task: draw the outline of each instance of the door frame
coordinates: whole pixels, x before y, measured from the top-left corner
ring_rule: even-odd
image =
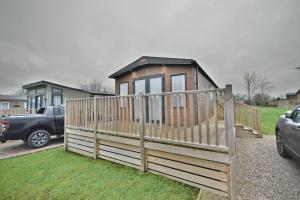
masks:
[[[161,86],[162,92],[165,92],[165,74],[154,74],[156,75],[145,76],[136,78],[132,80],[132,85],[133,91],[132,89],[132,94],[135,95],[135,81],[141,80],[145,80],[145,92],[146,94],[150,92],[150,79],[157,78],[161,78],[162,81]],[[146,109],[145,108],[146,114],[146,122],[149,122],[149,108],[148,104],[149,104],[148,98],[147,98],[145,103]],[[164,107],[164,98],[162,98],[162,120],[164,123],[165,119],[165,109],[163,109]],[[157,124],[159,121],[160,120],[156,120]],[[134,110],[134,105],[132,105],[133,107]],[[151,121],[154,122],[154,120]],[[133,118],[134,120],[134,115]],[[133,101],[132,103],[134,103]],[[134,114],[134,111],[133,112]]]

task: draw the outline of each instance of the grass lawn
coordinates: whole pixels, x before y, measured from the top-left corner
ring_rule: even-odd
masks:
[[[121,199],[176,199],[180,200],[185,199],[196,199],[199,189],[195,188],[155,175],[148,173],[144,174],[134,169],[103,160],[95,160],[69,152],[65,152],[61,147],[53,149],[32,154],[4,160],[0,160],[0,199],[96,199],[110,199],[114,200]]]
[[[261,120],[262,130],[263,134],[268,134],[270,135],[275,134],[275,127],[276,123],[280,116],[281,115],[282,115],[289,109],[284,108],[270,107],[259,107],[261,114]]]

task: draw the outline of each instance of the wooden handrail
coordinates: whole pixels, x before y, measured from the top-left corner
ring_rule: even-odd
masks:
[[[257,133],[260,138],[262,135],[261,128],[260,111],[257,107],[251,106],[240,102],[236,102],[235,100],[235,110],[234,108],[235,116],[235,124],[238,125],[242,125],[246,128],[251,129]]]

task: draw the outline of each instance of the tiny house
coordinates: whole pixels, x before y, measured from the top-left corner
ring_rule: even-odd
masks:
[[[115,79],[115,90],[117,97],[118,95],[139,94],[140,92],[147,93],[173,92],[191,90],[213,89],[218,87],[212,79],[195,60],[188,59],[144,56],[124,67],[108,77]]]
[[[109,76],[111,78],[115,79],[115,88],[116,96],[137,95],[141,93],[150,93],[175,92],[180,92],[194,90],[217,89],[218,87],[216,83],[212,79],[195,60],[191,59],[172,58],[143,56]],[[209,98],[211,102],[209,106],[209,116],[213,115],[213,102],[215,98],[212,93],[205,96],[201,96],[202,119],[205,119],[205,98]],[[190,102],[187,97],[185,100],[181,95],[179,98],[173,97],[173,108],[176,109],[179,103],[179,108],[184,108],[183,103],[186,102],[188,110],[191,108],[187,101],[193,104],[196,102],[195,96]],[[156,103],[156,107],[146,106],[152,108],[147,110],[146,116],[149,116],[148,112],[154,112],[150,114],[154,120],[159,120],[159,105]],[[183,122],[184,114],[182,109],[179,110],[180,114],[181,122]],[[196,115],[193,120],[188,116],[186,116],[188,121],[192,120],[197,121]],[[147,104],[152,104],[154,100],[150,100]],[[162,121],[165,117],[165,113],[162,113]],[[162,106],[164,106],[164,102],[162,102]],[[134,115],[137,115],[136,110]]]
[[[81,100],[75,99],[66,101],[66,116],[65,149],[77,153],[91,157],[104,159],[139,169],[144,172],[148,171],[183,183],[215,192],[227,196],[231,199],[236,199],[236,179],[234,109],[232,90],[232,86],[228,85],[220,89],[195,60],[189,59],[154,57],[144,56],[109,76],[115,79],[115,88],[116,96],[89,98]]]
[[[85,90],[71,87],[55,83],[42,80],[43,81],[34,82],[29,84],[23,85],[23,89],[27,89],[27,108],[32,109],[37,109],[41,107],[48,106],[60,105],[64,103],[65,99],[86,98],[97,96],[111,96],[115,94],[113,94],[108,92],[90,91]]]

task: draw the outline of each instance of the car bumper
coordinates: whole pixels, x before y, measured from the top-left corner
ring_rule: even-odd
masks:
[[[0,141],[1,143],[5,143],[7,140],[4,134],[0,133]]]

